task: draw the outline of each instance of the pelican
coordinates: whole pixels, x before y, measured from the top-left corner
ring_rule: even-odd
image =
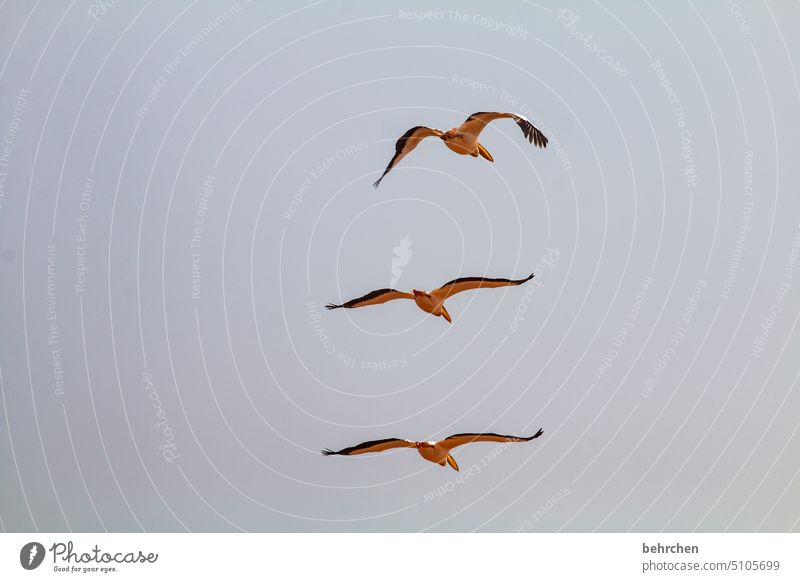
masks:
[[[426,460],[444,466],[447,462],[454,470],[459,471],[458,464],[450,453],[453,448],[475,442],[496,442],[500,443],[519,442],[527,442],[539,437],[544,433],[540,428],[537,433],[529,437],[502,435],[494,433],[461,433],[452,435],[440,441],[412,441],[404,439],[392,438],[365,442],[355,446],[336,451],[325,449],[321,451],[323,455],[353,455],[382,452],[393,448],[416,448],[420,455]]]
[[[548,140],[541,131],[537,128],[525,117],[519,114],[503,112],[479,112],[471,115],[459,126],[444,132],[440,130],[422,126],[416,126],[407,131],[396,143],[396,152],[380,178],[372,185],[377,188],[384,177],[400,160],[414,149],[423,138],[436,136],[440,138],[450,150],[462,155],[481,156],[492,163],[494,160],[485,147],[478,142],[478,137],[487,124],[497,119],[510,118],[514,120],[521,129],[528,141],[542,148],[546,147]]]
[[[444,301],[449,297],[459,292],[481,288],[491,288],[520,285],[534,278],[534,273],[525,278],[516,280],[500,278],[466,277],[453,280],[429,292],[414,289],[409,293],[388,288],[373,291],[359,298],[351,300],[339,305],[329,304],[325,306],[329,310],[341,308],[355,308],[384,303],[396,299],[413,299],[418,307],[424,311],[435,316],[443,316],[449,323],[453,320],[444,305]]]

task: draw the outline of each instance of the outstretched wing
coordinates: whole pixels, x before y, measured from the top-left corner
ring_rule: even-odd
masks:
[[[532,279],[535,276],[532,274],[525,278],[516,280],[500,278],[466,277],[453,280],[430,292],[430,294],[443,301],[448,297],[457,293],[464,291],[481,288],[491,288],[520,285]]]
[[[347,308],[355,308],[384,303],[392,300],[404,298],[409,299],[414,299],[413,293],[403,292],[387,288],[371,292],[359,298],[351,300],[339,305],[329,304],[325,306],[328,309]]]
[[[385,176],[399,161],[416,147],[423,138],[442,135],[442,131],[422,126],[417,126],[407,131],[404,135],[397,140],[396,145],[396,151],[392,159],[379,179],[372,185],[377,188],[380,183]]]
[[[514,120],[521,129],[525,137],[530,142],[541,148],[545,148],[548,142],[548,140],[541,131],[537,128],[525,117],[519,114],[503,112],[480,112],[470,115],[466,120],[459,128],[459,132],[474,134],[476,138],[488,123],[497,119],[506,118],[510,118]]]
[[[395,448],[410,448],[415,446],[414,442],[403,439],[393,438],[365,442],[352,447],[345,448],[339,451],[333,451],[329,449],[325,449],[321,451],[323,455],[352,455],[381,452]]]
[[[461,433],[452,435],[441,441],[438,444],[449,450],[462,445],[477,442],[526,442],[537,438],[543,434],[542,428],[535,435],[528,437],[522,437],[510,435],[502,435],[494,433]]]

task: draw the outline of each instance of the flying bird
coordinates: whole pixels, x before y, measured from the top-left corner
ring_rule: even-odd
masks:
[[[493,158],[482,144],[478,143],[478,137],[487,124],[497,119],[510,118],[514,120],[521,129],[528,141],[542,148],[546,147],[548,140],[541,131],[537,128],[525,117],[519,114],[502,112],[479,112],[471,115],[460,126],[444,132],[440,130],[422,126],[416,126],[407,131],[396,143],[396,152],[380,178],[372,186],[377,187],[388,172],[404,157],[414,149],[422,139],[429,137],[439,137],[450,150],[462,155],[480,156],[493,163]]]
[[[420,455],[426,460],[444,466],[447,462],[454,470],[459,471],[458,464],[449,452],[456,447],[475,442],[496,442],[500,443],[519,442],[526,442],[537,438],[543,434],[542,428],[537,433],[529,437],[522,437],[489,433],[462,433],[452,435],[440,441],[412,441],[404,439],[392,438],[366,442],[337,451],[326,449],[322,451],[322,455],[353,455],[382,452],[393,448],[416,448]]]
[[[451,296],[459,292],[482,288],[491,288],[521,285],[533,278],[534,273],[525,278],[516,280],[501,278],[466,277],[453,280],[429,292],[414,289],[410,293],[388,288],[373,291],[359,298],[351,300],[339,305],[329,304],[325,306],[329,310],[341,308],[356,308],[385,303],[397,299],[413,299],[418,307],[424,311],[435,316],[443,316],[448,322],[452,322],[451,317],[444,305],[444,301]]]

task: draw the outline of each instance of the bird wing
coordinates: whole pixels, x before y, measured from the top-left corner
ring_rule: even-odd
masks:
[[[460,433],[449,436],[438,443],[449,451],[454,448],[462,445],[477,442],[526,442],[537,438],[543,434],[542,428],[535,435],[528,437],[522,437],[510,435],[502,435],[494,433]]]
[[[506,118],[510,118],[514,120],[521,129],[525,137],[530,142],[541,148],[545,148],[548,142],[548,140],[541,131],[537,128],[525,117],[519,114],[503,112],[480,112],[470,115],[464,123],[458,128],[458,132],[474,134],[476,138],[488,123],[497,119]]]
[[[438,136],[442,135],[442,131],[422,126],[417,126],[410,129],[396,141],[396,152],[381,176],[377,181],[373,183],[374,188],[378,186],[384,177],[397,163],[417,146],[421,140],[427,137]]]
[[[371,292],[359,298],[351,300],[339,305],[331,304],[325,306],[328,310],[340,308],[355,308],[381,304],[392,300],[404,298],[413,300],[414,296],[412,293],[398,291],[393,289],[386,288]]]
[[[414,442],[408,440],[395,438],[389,438],[380,440],[369,441],[350,447],[345,448],[339,451],[333,451],[329,449],[325,449],[321,451],[323,455],[352,455],[381,452],[395,448],[410,448],[415,446]]]
[[[481,288],[491,288],[520,285],[532,279],[534,275],[532,274],[526,278],[516,280],[500,278],[466,277],[453,280],[430,292],[434,296],[441,301],[443,301],[450,296],[463,291]]]

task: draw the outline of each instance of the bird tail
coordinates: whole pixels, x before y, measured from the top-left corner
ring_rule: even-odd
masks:
[[[459,470],[458,464],[452,456],[452,455],[448,454],[447,458],[447,462],[452,468],[458,472]]]
[[[486,150],[486,148],[479,143],[477,145],[479,154],[484,158],[490,162],[493,162],[494,160],[490,153]]]

